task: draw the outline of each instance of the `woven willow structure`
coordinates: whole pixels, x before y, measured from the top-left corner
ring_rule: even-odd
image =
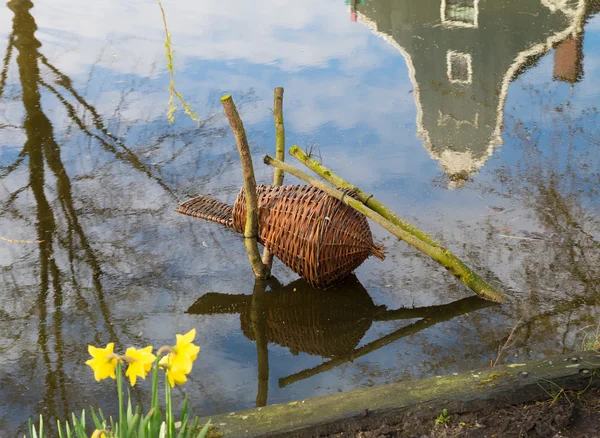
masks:
[[[273,186],[257,185],[258,201],[259,242],[265,246],[287,266],[315,287],[325,288],[348,275],[364,262],[372,254],[383,261],[384,255],[381,247],[374,244],[368,222],[362,214],[313,186],[305,185]],[[242,189],[232,207],[211,198],[203,196],[193,198],[180,205],[177,211],[184,214],[216,222],[232,228],[243,235],[246,218],[245,190]],[[352,196],[353,192],[347,191],[348,196]]]

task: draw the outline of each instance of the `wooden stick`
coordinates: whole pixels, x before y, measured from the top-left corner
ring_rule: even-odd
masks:
[[[382,203],[356,186],[345,180],[317,161],[304,152],[297,146],[293,146],[288,152],[316,173],[330,182],[336,187],[352,189],[356,192],[359,199],[363,204],[397,226],[434,248],[439,248],[443,250],[444,256],[448,263],[458,266],[463,265],[466,269],[470,271],[458,258],[447,249],[443,247],[435,240],[427,234],[395,213]],[[483,283],[488,284],[478,276],[473,280],[478,283],[480,279]],[[440,262],[444,267],[449,268],[446,264]],[[468,286],[474,290],[472,287],[461,279]],[[487,285],[493,289],[493,286]],[[454,272],[452,273],[457,276]]]
[[[283,113],[283,97],[284,91],[283,87],[278,87],[274,89],[274,107],[273,111],[276,134],[276,159],[284,162],[285,152],[285,131]],[[284,172],[280,169],[275,168],[274,174],[273,185],[276,186],[280,186],[283,184],[284,176]]]
[[[226,95],[221,98],[222,104],[228,119],[234,135],[240,156],[244,180],[244,184],[246,196],[246,220],[244,232],[244,242],[250,263],[256,279],[267,279],[270,275],[270,271],[262,262],[258,248],[257,240],[258,234],[258,201],[256,189],[256,183],[250,151],[243,124],[233,101],[231,95]]]
[[[295,167],[266,155],[264,159],[264,163],[278,168],[322,190],[326,193],[360,212],[405,242],[424,253],[443,266],[478,295],[485,299],[500,303],[506,302],[504,295],[478,275],[441,245],[433,246],[388,220],[378,213],[372,210],[359,201],[334,188],[328,184],[303,172]]]
[[[283,87],[278,87],[274,89],[274,105],[273,110],[276,138],[276,158],[283,162],[285,157],[285,134],[283,112],[283,95],[284,91]],[[268,267],[271,271],[273,260],[273,256],[265,245],[263,252],[262,260],[264,265]],[[275,168],[273,182],[273,186],[282,186],[284,178],[284,173],[282,170]]]
[[[290,149],[289,153],[313,171],[336,187],[343,188],[349,188],[356,192],[359,199],[362,203],[388,220],[431,246],[440,246],[440,244],[428,235],[392,211],[382,203],[356,186],[353,185],[339,176],[307,154],[299,147],[296,145]]]
[[[268,398],[269,364],[268,359],[268,346],[266,312],[266,301],[268,297],[266,290],[269,281],[260,280],[256,280],[251,298],[250,315],[251,325],[257,350],[258,388],[256,400],[256,407],[261,407],[266,406]]]

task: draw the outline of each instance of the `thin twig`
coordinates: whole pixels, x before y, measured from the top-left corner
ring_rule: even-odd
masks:
[[[0,236],[0,239],[9,243],[17,243],[36,244],[42,243],[45,241],[43,240],[34,241],[15,239],[11,239]]]
[[[544,240],[545,239],[535,238],[525,237],[509,235],[502,234],[498,234],[498,236],[512,239],[525,240],[530,241],[534,241],[543,242]]]
[[[498,353],[496,359],[493,364],[492,367],[496,366],[496,365],[498,361],[505,349],[509,347],[509,345],[508,345],[512,338],[517,328],[521,325],[522,321],[522,316],[513,328],[508,337],[504,345],[499,348]]]
[[[161,11],[165,34],[165,49],[166,53],[167,67],[170,73],[169,94],[170,92],[169,105],[169,109],[167,114],[169,123],[174,123],[174,112],[176,111],[176,107],[173,103],[175,95],[178,98],[182,105],[186,114],[199,125],[200,121],[196,113],[193,112],[189,104],[184,99],[182,95],[175,89],[175,78],[174,80],[175,73],[173,65],[174,59],[171,40],[171,35],[168,30],[165,12],[162,5],[161,0],[157,0],[159,6]]]

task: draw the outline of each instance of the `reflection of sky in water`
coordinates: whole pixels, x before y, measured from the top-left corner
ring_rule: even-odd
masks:
[[[165,73],[162,22],[155,2],[103,2],[90,7],[80,2],[37,3],[33,11],[44,56],[73,81],[74,89],[96,108],[110,132],[120,136],[152,178],[77,130],[61,103],[45,89],[41,90],[44,111],[53,124],[62,159],[73,187],[73,205],[102,269],[102,286],[114,330],[123,346],[148,342],[157,347],[195,326],[202,351],[186,390],[198,410],[207,414],[252,406],[256,396],[256,348],[241,334],[239,315],[199,316],[183,313],[197,298],[208,292],[251,293],[252,276],[239,238],[227,229],[173,214],[175,204],[194,192],[209,193],[231,203],[242,182],[235,150],[217,100],[222,93],[231,91],[239,104],[251,140],[259,182],[270,181],[271,170],[260,164],[260,155],[273,149],[272,88],[281,85],[286,88],[284,105],[288,145],[318,145],[325,164],[352,180],[441,240],[474,267],[505,285],[515,302],[502,308],[483,309],[439,324],[330,371],[280,389],[278,379],[324,362],[322,358],[270,344],[270,403],[486,365],[522,313],[531,316],[511,354],[522,357],[539,357],[576,348],[575,331],[593,321],[598,303],[587,300],[594,291],[567,265],[559,265],[579,231],[545,222],[541,194],[551,193],[553,178],[581,228],[598,239],[597,116],[585,113],[599,100],[600,20],[592,17],[584,29],[584,78],[574,85],[552,81],[553,51],[509,85],[505,109],[503,143],[462,189],[451,190],[438,162],[431,158],[417,134],[415,91],[402,53],[360,23],[351,23],[345,2],[211,2],[201,5],[180,1],[164,4],[176,51],[177,86],[207,123],[200,131],[179,112],[174,126],[166,126],[167,77]],[[60,391],[48,392],[47,369],[59,370],[52,323],[57,311],[49,297],[47,319],[51,365],[44,364],[38,344],[40,309],[29,311],[38,294],[39,272],[37,246],[0,245],[3,297],[0,313],[2,389],[0,407],[0,429],[11,428],[53,400],[60,406]],[[62,215],[53,174],[46,170],[46,192],[57,218],[56,258],[63,280],[62,329],[66,361],[62,366],[70,409],[94,403],[110,406],[109,383],[93,384],[84,364],[86,343],[108,343],[107,324],[98,313],[92,273],[79,246],[71,272],[66,246],[68,222]],[[375,226],[376,239],[385,242],[388,258],[383,263],[369,259],[356,273],[376,304],[396,308],[448,303],[470,294],[446,274]],[[2,212],[0,227],[2,237],[33,239],[36,235],[34,198],[26,189],[14,203],[15,212]],[[13,55],[4,96],[0,99],[0,125],[22,126],[23,111],[17,64]],[[15,127],[0,130],[0,165],[5,166],[16,160],[26,135]],[[2,199],[28,183],[30,177],[27,162],[0,183]],[[400,322],[373,322],[359,345],[364,345],[407,324]],[[554,242],[527,242],[498,237],[499,233],[523,236],[522,231],[556,234]],[[0,47],[4,48],[14,15],[6,8],[0,9]],[[284,285],[296,277],[278,264],[274,272]],[[55,80],[46,68],[41,70],[45,81]],[[27,360],[35,360],[34,370],[28,374]],[[503,206],[503,212],[491,211],[488,206]],[[589,249],[592,265],[598,254]],[[144,389],[133,394],[144,399]]]

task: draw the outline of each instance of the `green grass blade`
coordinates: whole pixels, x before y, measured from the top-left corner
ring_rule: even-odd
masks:
[[[110,420],[111,430],[115,431],[116,427],[114,420],[112,416],[110,416]]]
[[[148,426],[152,417],[153,412],[151,408],[149,413],[145,416],[141,416],[141,418],[139,424],[137,438],[146,438],[146,434]],[[149,435],[150,437],[153,435]]]
[[[198,433],[197,438],[205,438],[206,435],[209,429],[211,424],[210,419],[204,426],[201,430],[199,434]]]
[[[137,424],[140,418],[140,417],[139,413],[137,413],[132,416],[131,421],[128,425],[128,431],[126,437],[130,438],[134,437]]]
[[[59,438],[64,438],[63,431],[61,424],[59,420],[57,420],[57,429]]]
[[[183,419],[187,417],[188,405],[188,399],[187,394],[185,397],[183,406],[181,414],[181,420],[183,423]]]
[[[28,423],[30,431],[30,437],[33,438],[38,438],[36,428],[31,419],[28,419]]]
[[[91,406],[90,409],[91,413],[95,428],[99,430],[105,429],[104,428],[102,423],[99,419],[95,413],[94,409]]]
[[[129,424],[129,420],[133,417],[132,405],[131,404],[131,397],[129,389],[128,390],[128,400],[126,416],[128,422]]]
[[[186,436],[187,422],[188,420],[187,415],[183,418],[182,419],[180,424],[179,433],[177,434],[177,438],[182,438]]]
[[[191,428],[189,430],[193,433],[198,429],[199,421],[200,420],[199,417],[195,416],[193,421],[192,424]]]

